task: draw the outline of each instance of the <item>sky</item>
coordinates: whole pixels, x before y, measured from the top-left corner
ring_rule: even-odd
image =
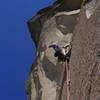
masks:
[[[0,100],[27,100],[25,92],[25,81],[27,80],[28,76],[31,66],[34,61],[35,57],[35,53],[36,51],[34,43],[33,43],[29,32],[27,26],[26,22],[34,15],[35,15],[38,10],[52,4],[54,0],[0,0]]]

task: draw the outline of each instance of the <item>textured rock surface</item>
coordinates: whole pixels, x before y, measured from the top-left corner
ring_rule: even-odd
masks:
[[[58,41],[60,46],[66,45],[64,44],[68,43],[72,41],[72,34],[74,29],[77,22],[78,17],[80,10],[76,10],[67,12],[68,11],[64,11],[56,12],[54,15],[55,9],[52,10],[51,14],[49,13],[48,15],[47,10],[51,11],[51,9],[53,9],[48,7],[46,10],[46,8],[41,11],[28,22],[28,23],[30,30],[31,34],[32,32],[32,37],[36,44],[37,48],[37,56],[36,61],[32,68],[30,77],[31,85],[30,100],[55,100],[57,97],[58,93],[57,93],[60,88],[61,88],[62,84],[62,80],[64,72],[64,68],[63,63],[59,63],[57,62],[57,58],[54,57],[54,50],[47,47],[51,44],[52,41]]]
[[[97,2],[93,0],[88,4],[82,8],[80,16],[79,22],[74,32],[73,41],[72,54],[70,63],[71,75],[71,90],[72,100],[100,100],[100,16],[100,1],[96,0],[98,1],[98,3],[94,3]],[[86,15],[86,10],[87,10],[89,9],[89,11],[93,13],[92,14],[90,18],[88,19]],[[89,5],[90,3],[90,8],[88,8],[86,6]],[[90,9],[91,8],[93,9],[90,10]],[[95,12],[94,10],[95,8]],[[95,4],[97,5],[94,5]]]
[[[31,100],[55,100],[57,95],[57,91],[58,87],[61,87],[62,79],[63,78],[61,78],[64,71],[63,64],[64,63],[58,63],[56,58],[54,56],[54,50],[47,47],[51,44],[52,41],[58,41],[61,46],[65,45],[67,43],[71,42],[72,38],[72,36],[73,30],[77,22],[77,18],[79,13],[79,10],[75,10],[77,11],[67,12],[61,12],[56,14],[52,17],[50,18],[44,23],[43,24],[39,38],[39,41],[37,51],[37,58],[35,67],[33,67],[32,74],[33,74],[32,83],[32,88],[35,85],[35,86],[36,87],[31,89]],[[32,34],[36,34],[38,33],[34,33]],[[34,96],[33,94],[34,92]]]
[[[28,26],[31,33],[32,38],[36,45],[37,49],[37,55],[36,60],[32,67],[30,74],[29,80],[31,84],[30,95],[28,96],[30,100],[58,100],[59,95],[58,91],[59,92],[62,86],[62,81],[64,73],[64,65],[61,61],[60,64],[54,56],[54,50],[47,47],[51,44],[52,41],[58,41],[61,46],[65,45],[67,43],[72,42],[72,51],[70,64],[71,76],[71,100],[100,100],[100,27],[99,29],[100,23],[100,17],[99,19],[100,11],[100,2],[97,0],[86,0],[83,7],[82,7],[81,12],[80,14],[80,10],[75,10],[81,7],[82,1],[83,0],[58,0],[51,6],[47,8],[45,8],[38,12],[37,15],[33,17],[29,22],[28,20]],[[64,97],[63,100],[67,100]]]

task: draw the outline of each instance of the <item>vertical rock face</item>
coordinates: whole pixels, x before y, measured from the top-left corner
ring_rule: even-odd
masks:
[[[84,6],[82,8],[79,21],[77,26],[74,32],[73,41],[72,54],[70,63],[71,75],[71,90],[72,100],[100,100],[100,16],[100,1],[96,0],[91,0],[91,2],[90,2]],[[88,12],[90,16],[88,18],[87,13]]]
[[[43,11],[39,12],[39,14],[31,19],[28,23],[30,31],[31,31],[33,40],[35,41],[37,48],[37,56],[35,65],[32,67],[32,71],[30,77],[31,77],[30,82],[31,82],[31,86],[30,99],[33,100],[54,100],[57,98],[58,90],[61,88],[62,84],[63,73],[64,73],[63,63],[59,63],[57,62],[57,58],[54,57],[54,50],[49,48],[48,48],[52,41],[58,41],[58,43],[62,46],[66,44],[67,43],[71,42],[72,38],[72,34],[74,29],[77,22],[77,18],[80,10],[69,11],[69,12],[64,11],[58,12],[54,14],[53,12],[55,12],[55,8],[54,10],[52,10],[51,14],[48,15],[46,10],[43,9]],[[49,9],[48,9],[49,11],[51,10]]]
[[[76,11],[64,12],[60,12],[56,14],[50,18],[45,21],[42,26],[41,31],[40,33],[36,32],[32,33],[35,34],[32,36],[36,36],[35,39],[37,39],[37,35],[39,35],[38,38],[39,38],[37,50],[37,55],[36,64],[37,65],[33,66],[33,69],[31,73],[32,77],[31,81],[32,85],[32,87],[35,86],[34,88],[31,88],[31,100],[55,100],[57,97],[57,89],[61,87],[63,73],[64,73],[63,63],[59,63],[57,62],[57,58],[54,57],[54,50],[50,48],[48,48],[52,41],[58,41],[58,43],[62,46],[66,44],[67,43],[71,42],[72,38],[72,34],[75,26],[77,22],[77,18],[80,10],[74,10]],[[36,28],[34,30],[37,30],[37,27],[39,27],[40,26],[36,26]],[[32,22],[33,24],[36,22]],[[34,92],[34,96],[33,94]]]
[[[59,100],[60,90],[61,90],[64,73],[64,63],[62,62],[58,62],[56,57],[55,59],[54,54],[54,50],[50,48],[48,48],[52,41],[58,41],[59,45],[62,46],[66,45],[68,43],[72,43],[72,51],[70,63],[71,77],[71,100],[100,100],[100,88],[99,90],[100,84],[100,31],[99,25],[100,23],[100,17],[99,19],[100,11],[100,2],[97,0],[86,0],[83,7],[82,7],[81,11],[77,8],[81,8],[82,0],[76,0],[72,2],[72,0],[58,0],[51,6],[47,8],[45,8],[38,12],[37,15],[32,18],[28,22],[28,26],[31,33],[32,38],[36,45],[37,51],[36,60],[32,67],[30,74],[29,81],[30,87],[28,91],[28,96],[29,100]]]

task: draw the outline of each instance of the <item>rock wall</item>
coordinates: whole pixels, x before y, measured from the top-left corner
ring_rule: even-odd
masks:
[[[72,100],[100,100],[100,16],[100,1],[96,0],[93,0],[84,6],[82,8],[78,24],[74,32],[73,41],[72,54],[70,62],[71,76],[71,92]],[[88,12],[90,16],[87,16],[87,12]]]
[[[32,38],[36,45],[37,51],[36,60],[31,69],[29,80],[30,87],[28,91],[28,99],[31,100],[61,100],[57,97],[59,97],[63,79],[64,73],[64,63],[62,62],[58,62],[56,57],[55,59],[54,54],[54,50],[50,48],[48,48],[52,41],[58,41],[59,45],[63,46],[68,43],[72,42],[72,51],[70,63],[71,77],[71,100],[100,100],[100,91],[99,86],[100,88],[100,82],[99,77],[100,79],[99,71],[100,63],[100,47],[99,40],[100,42],[99,23],[100,19],[99,18],[100,13],[99,8],[100,4],[98,0],[85,0],[83,4],[81,0],[57,0],[52,6],[45,8],[38,12],[36,16],[32,17],[28,22],[28,26],[31,33]],[[82,4],[81,13],[79,9],[80,8]],[[66,98],[63,98],[63,100],[66,100]]]
[[[58,41],[61,46],[65,45],[67,43],[71,42],[72,38],[72,36],[73,30],[77,22],[77,18],[80,10],[75,10],[77,11],[65,12],[60,12],[56,14],[44,22],[42,27],[41,32],[39,36],[39,40],[37,50],[37,55],[36,64],[33,68],[31,73],[32,73],[33,76],[32,81],[33,79],[32,84],[36,85],[35,86],[35,88],[31,88],[31,100],[55,100],[57,95],[57,90],[60,86],[61,87],[63,72],[64,72],[63,63],[58,63],[56,58],[54,56],[54,50],[49,48],[48,48],[52,41]],[[34,95],[33,97],[33,93],[36,93],[35,97]],[[37,35],[39,33],[32,33]]]

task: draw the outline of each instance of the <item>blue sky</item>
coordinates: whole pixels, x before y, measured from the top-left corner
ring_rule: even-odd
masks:
[[[33,64],[35,53],[35,48],[34,44],[31,39],[30,34],[27,28],[26,22],[40,9],[49,5],[53,3],[53,0],[0,0],[0,100],[28,100],[26,99],[25,90],[25,81],[28,77],[28,73],[30,69],[32,62]]]

